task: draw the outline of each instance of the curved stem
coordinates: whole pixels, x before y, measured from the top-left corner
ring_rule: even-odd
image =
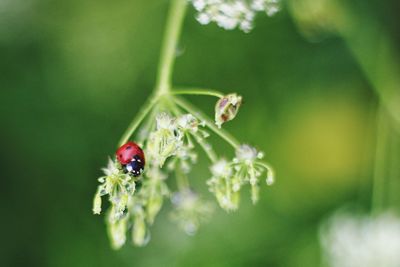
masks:
[[[209,144],[204,141],[204,138],[200,137],[198,134],[194,133],[190,134],[188,133],[187,132],[186,137],[191,143],[191,135],[193,135],[193,136],[196,141],[200,146],[206,154],[212,163],[213,162],[217,161],[217,156],[215,152]],[[170,107],[173,112],[175,116],[179,116],[183,114],[182,113],[178,106],[176,106],[176,103],[172,101],[171,105]]]
[[[173,98],[176,104],[186,111],[195,115],[201,120],[205,122],[208,128],[209,128],[226,141],[235,149],[237,149],[240,145],[240,144],[234,137],[224,130],[217,127],[211,119],[210,119],[199,110],[183,99],[176,97]]]
[[[196,141],[201,147],[206,154],[208,158],[209,158],[211,162],[215,162],[219,159],[218,158],[215,152],[212,148],[210,144],[204,142],[204,138],[201,137],[197,135],[194,135]]]
[[[267,171],[267,177],[266,181],[267,185],[272,185],[274,183],[275,175],[273,168],[268,164],[264,162],[256,162],[256,164],[266,169]]]
[[[173,66],[175,60],[177,43],[179,39],[186,10],[187,2],[186,0],[172,0],[168,15],[166,26],[165,34],[163,40],[161,51],[161,55],[159,64],[158,69],[156,87],[156,94],[161,95],[168,93],[170,91]]]
[[[126,143],[133,133],[137,128],[146,116],[151,110],[160,98],[154,96],[149,98],[149,99],[146,103],[140,110],[138,114],[133,120],[125,132],[122,136],[118,144],[121,146]]]
[[[218,98],[221,98],[225,95],[220,92],[215,90],[206,89],[188,88],[181,88],[171,91],[172,96],[173,95],[199,95],[214,96]]]

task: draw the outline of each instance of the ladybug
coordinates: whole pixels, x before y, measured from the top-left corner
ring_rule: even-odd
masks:
[[[124,171],[134,176],[135,177],[139,176],[143,172],[145,164],[145,159],[143,150],[135,143],[130,141],[120,147],[116,152],[116,155],[117,159],[121,164]]]

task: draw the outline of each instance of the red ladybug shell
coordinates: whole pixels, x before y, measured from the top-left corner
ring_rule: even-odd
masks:
[[[116,152],[116,155],[117,159],[121,164],[125,165],[131,162],[134,157],[137,156],[142,160],[144,166],[145,162],[145,159],[143,150],[139,147],[136,143],[129,141],[118,149]]]

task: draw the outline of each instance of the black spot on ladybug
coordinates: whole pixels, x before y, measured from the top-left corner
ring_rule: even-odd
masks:
[[[126,149],[128,150],[132,148],[131,146],[127,146]]]

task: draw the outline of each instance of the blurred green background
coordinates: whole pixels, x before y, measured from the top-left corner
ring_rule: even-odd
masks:
[[[317,43],[310,43],[300,34],[292,17],[286,8],[274,17],[258,16],[255,29],[249,35],[238,31],[225,31],[213,25],[206,27],[196,23],[192,7],[186,18],[174,75],[175,84],[216,88],[224,92],[238,92],[244,96],[245,102],[238,117],[225,127],[240,139],[265,151],[267,160],[276,168],[277,180],[275,186],[262,188],[260,204],[252,206],[247,192],[242,198],[241,207],[237,212],[228,214],[219,208],[213,219],[202,227],[196,236],[188,237],[168,220],[168,202],[152,227],[152,240],[146,248],[136,248],[128,245],[119,251],[111,251],[106,234],[104,218],[92,215],[91,206],[101,168],[106,164],[107,156],[113,154],[118,139],[151,91],[154,83],[168,1],[128,0],[106,1],[77,0],[61,1],[39,0],[0,0],[0,46],[1,190],[2,201],[0,262],[2,266],[266,266],[274,267],[319,266],[321,261],[318,239],[318,224],[336,209],[350,203],[369,209],[374,146],[377,97],[342,39],[333,35]],[[394,0],[354,1],[355,6],[382,25],[399,49],[399,3]],[[205,156],[191,175],[192,183],[209,199],[213,198],[205,186],[205,180],[210,177]],[[189,99],[212,115],[214,99],[199,97]]]

